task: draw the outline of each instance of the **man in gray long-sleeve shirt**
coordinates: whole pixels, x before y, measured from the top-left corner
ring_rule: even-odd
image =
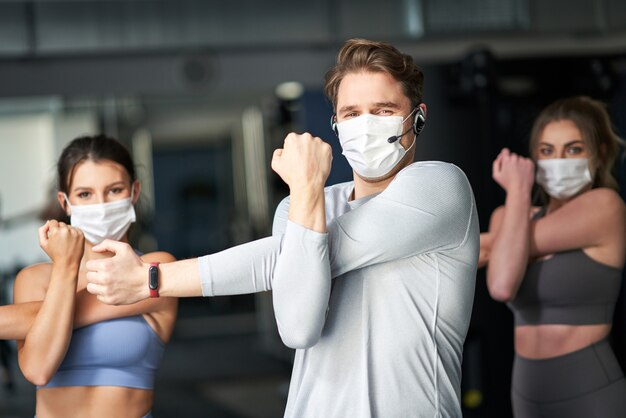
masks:
[[[460,396],[462,349],[470,318],[475,283],[479,231],[473,195],[467,179],[459,168],[442,162],[412,162],[415,152],[415,141],[426,119],[426,107],[422,102],[422,73],[409,57],[387,44],[351,39],[339,52],[337,64],[326,76],[326,91],[336,111],[333,122],[345,155],[354,170],[354,181],[324,188],[331,160],[329,145],[307,134],[287,136],[284,148],[275,152],[271,166],[290,187],[290,196],[280,204],[275,214],[273,236],[201,258],[161,265],[160,293],[165,296],[220,295],[272,290],[278,329],[285,344],[297,349],[285,417],[461,417]],[[89,263],[88,290],[107,303],[131,303],[148,296],[146,281],[148,267],[139,261],[126,244],[106,241],[95,250],[116,252],[115,258]],[[125,284],[119,291],[122,276]]]

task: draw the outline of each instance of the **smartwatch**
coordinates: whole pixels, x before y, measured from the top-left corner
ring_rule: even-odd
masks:
[[[160,263],[158,262],[151,262],[149,269],[149,280],[148,284],[151,298],[155,298],[159,297],[159,291],[158,293],[159,285],[159,269],[158,267]]]

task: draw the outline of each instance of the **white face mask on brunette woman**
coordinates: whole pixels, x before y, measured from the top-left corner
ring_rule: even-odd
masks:
[[[136,216],[133,204],[133,190],[130,197],[124,199],[111,202],[85,205],[71,205],[66,194],[65,199],[71,211],[71,225],[80,229],[87,240],[94,244],[98,244],[106,239],[120,240],[128,230],[131,224],[136,221]]]

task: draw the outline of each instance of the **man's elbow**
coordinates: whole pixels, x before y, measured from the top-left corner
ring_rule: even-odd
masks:
[[[284,344],[288,347],[294,349],[305,349],[310,348],[316,345],[320,338],[321,332],[312,330],[296,329],[290,332],[281,331],[279,326],[279,333]]]

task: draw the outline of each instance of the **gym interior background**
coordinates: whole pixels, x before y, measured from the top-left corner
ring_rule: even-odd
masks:
[[[288,190],[269,168],[270,155],[289,131],[309,131],[331,143],[335,153],[329,184],[349,180],[351,173],[328,123],[332,110],[322,94],[323,77],[342,42],[355,36],[387,41],[413,56],[424,71],[428,122],[417,143],[417,160],[445,160],[461,166],[471,180],[484,232],[491,212],[505,197],[490,177],[491,162],[504,145],[526,156],[530,125],[540,109],[556,98],[584,93],[607,102],[619,134],[626,135],[626,2],[619,0],[326,0],[322,1],[280,0],[219,2],[208,0],[0,0],[0,303],[11,303],[12,281],[21,267],[46,259],[37,244],[36,228],[54,209],[54,163],[64,145],[78,135],[102,132],[119,139],[131,148],[144,186],[139,221],[133,232],[134,243],[144,252],[158,247],[182,259],[214,252],[270,234],[273,210]],[[270,294],[181,300],[178,324],[156,381],[155,417],[274,418],[283,414],[293,353],[280,343],[273,320]],[[479,271],[472,320],[465,347],[462,392],[465,417],[510,417],[509,390],[512,356],[512,317],[505,305],[492,301],[486,291],[483,271]],[[0,344],[0,417],[33,417],[35,389],[20,376],[12,341]],[[613,337],[617,353],[625,353],[626,303],[619,299]],[[626,165],[622,159],[618,168],[623,197],[626,186]]]

